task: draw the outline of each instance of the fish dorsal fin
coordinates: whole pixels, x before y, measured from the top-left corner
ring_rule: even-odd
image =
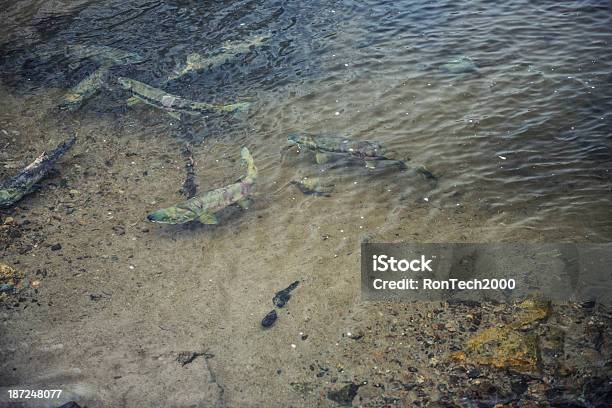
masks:
[[[218,224],[218,219],[214,214],[205,212],[206,213],[202,213],[198,218],[198,221],[203,224]]]

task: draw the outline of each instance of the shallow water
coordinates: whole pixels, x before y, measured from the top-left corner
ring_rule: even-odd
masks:
[[[612,11],[605,1],[523,2],[492,6],[488,2],[446,1],[288,2],[261,0],[213,2],[180,1],[12,2],[3,6],[0,36],[2,178],[7,177],[39,153],[76,132],[80,139],[58,168],[56,179],[23,201],[13,216],[37,226],[23,236],[37,244],[26,253],[6,251],[5,257],[20,261],[24,269],[47,268],[63,278],[45,279],[44,296],[66,298],[65,306],[40,312],[42,341],[56,342],[66,329],[91,336],[101,330],[105,333],[72,357],[86,359],[117,347],[110,359],[135,352],[132,345],[144,338],[142,348],[154,350],[159,336],[172,336],[163,341],[188,347],[204,343],[216,350],[219,374],[225,380],[225,398],[234,403],[266,398],[239,391],[247,378],[269,388],[278,365],[297,378],[298,363],[334,346],[323,339],[351,324],[344,311],[356,306],[359,293],[359,243],[365,238],[386,242],[609,241],[612,236],[611,198]],[[145,105],[125,106],[130,94],[116,85],[117,76],[127,76],[157,87],[190,52],[213,52],[226,42],[267,34],[270,40],[214,69],[197,72],[163,85],[166,91],[198,101],[220,103],[248,100],[254,103],[247,114],[198,117],[181,122]],[[160,226],[146,223],[147,212],[182,201],[179,189],[185,175],[181,150],[185,141],[193,144],[198,192],[232,183],[245,172],[239,163],[240,146],[248,146],[260,171],[252,209],[225,211],[218,226]],[[315,164],[312,155],[285,147],[290,132],[339,135],[356,139],[381,141],[415,164],[423,164],[439,177],[437,183],[399,171],[373,172],[359,166],[330,168]],[[71,61],[62,53],[66,44],[105,45],[140,54],[146,59],[138,64],[112,67],[106,87],[74,113],[56,108],[66,91],[100,66],[90,59]],[[271,294],[299,278],[306,282],[292,301],[296,322],[283,316],[290,327],[275,339],[259,331],[259,319],[269,311]],[[288,182],[318,175],[337,186],[330,197],[305,196]],[[441,65],[468,56],[477,69],[462,73],[446,72]],[[309,329],[310,343],[298,359],[289,347],[297,333]],[[112,302],[91,309],[86,292],[112,293]],[[43,243],[63,242],[62,257],[49,252]],[[113,321],[115,330],[107,333],[104,321]],[[60,327],[48,322],[70,316]],[[244,365],[262,376],[253,380]],[[13,326],[14,337],[28,332]]]
[[[17,22],[34,13],[28,36],[16,38],[26,28],[12,25],[3,45],[3,79],[12,91],[24,97],[35,91],[38,97],[75,84],[97,66],[86,60],[72,66],[60,52],[66,44],[107,45],[139,53],[147,59],[143,64],[114,68],[114,75],[127,75],[152,85],[160,84],[172,69],[191,52],[211,52],[227,41],[258,35],[271,35],[270,41],[212,71],[205,70],[169,83],[165,90],[191,99],[218,103],[241,100],[255,101],[248,117],[195,120],[170,133],[165,126],[149,131],[149,139],[186,138],[214,145],[216,135],[229,145],[222,153],[232,155],[244,141],[254,150],[258,165],[266,171],[261,188],[270,199],[269,185],[298,175],[279,163],[287,133],[294,131],[382,141],[415,162],[424,164],[441,177],[437,186],[421,187],[419,180],[352,173],[350,179],[364,181],[362,187],[349,188],[327,202],[343,202],[339,211],[350,212],[358,195],[379,212],[379,190],[391,183],[395,193],[385,198],[385,211],[393,211],[427,195],[430,212],[457,207],[470,208],[489,222],[500,225],[499,238],[509,229],[534,230],[555,239],[602,241],[610,238],[610,127],[611,17],[606,2],[545,2],[536,6],[522,2],[495,8],[472,2],[347,2],[298,4],[260,1],[215,3],[206,7],[180,2],[85,2],[65,8],[22,3],[11,6],[7,14]],[[138,126],[148,128],[143,109],[124,109],[126,93],[110,86],[70,119],[128,120],[141,117]],[[470,57],[478,68],[475,72],[447,73],[439,67],[462,56]],[[299,173],[318,172],[315,165],[302,163]],[[347,184],[347,170],[330,173]],[[200,174],[216,170],[201,163],[198,169]],[[158,112],[158,123],[171,121]]]

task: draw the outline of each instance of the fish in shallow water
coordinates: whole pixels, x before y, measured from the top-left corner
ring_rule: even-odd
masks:
[[[254,36],[241,41],[228,41],[215,53],[211,55],[204,55],[197,53],[192,53],[188,55],[184,64],[180,64],[168,78],[167,82],[177,79],[191,72],[202,70],[207,68],[212,69],[221,65],[240,54],[248,52],[253,47],[261,46],[270,36]]]
[[[138,54],[112,47],[97,45],[70,45],[66,47],[66,54],[72,58],[85,59],[90,59],[102,65],[124,65],[135,64],[143,62],[145,59]]]
[[[477,66],[470,57],[463,56],[456,59],[452,60],[447,63],[441,65],[440,68],[442,71],[453,74],[457,74],[475,72],[477,71]]]
[[[308,195],[329,197],[335,186],[331,184],[323,182],[319,177],[313,177],[311,178],[304,178],[299,181],[292,181],[289,183],[296,186],[303,194]]]
[[[196,220],[203,224],[218,224],[218,219],[216,213],[233,204],[237,204],[246,210],[250,204],[249,197],[254,186],[257,175],[257,170],[252,157],[248,149],[244,146],[241,150],[241,156],[247,167],[247,176],[235,183],[222,188],[209,191],[174,206],[158,210],[148,215],[147,219],[152,222],[172,224],[181,224]]]
[[[357,141],[346,138],[333,136],[314,136],[296,133],[288,136],[288,142],[293,145],[308,149],[322,154],[329,153],[340,153],[356,157],[365,160],[376,160],[389,159],[393,160],[397,155],[379,142],[373,141]]]
[[[181,114],[180,113],[193,115],[202,114],[213,112],[223,112],[227,113],[244,111],[251,105],[247,102],[223,105],[221,104],[212,104],[188,100],[181,97],[169,94],[160,89],[158,89],[138,81],[129,78],[119,77],[118,82],[124,89],[129,90],[133,93],[133,97],[140,101],[157,108],[163,109],[171,113]]]
[[[26,195],[32,192],[36,183],[44,177],[58,160],[76,141],[76,136],[62,143],[58,147],[48,154],[44,152],[18,174],[9,180],[0,185],[0,208],[7,208],[13,205]]]
[[[77,110],[83,103],[86,100],[98,93],[104,84],[107,75],[109,70],[109,65],[104,65],[96,70],[81,81],[68,92],[64,97],[60,107],[71,111]]]
[[[242,41],[227,41],[217,52],[210,55],[205,55],[198,53],[192,53],[187,56],[185,62],[180,64],[174,69],[172,74],[167,77],[160,85],[163,86],[172,81],[180,78],[190,73],[206,69],[213,69],[225,63],[240,54],[248,52],[252,47],[256,47],[264,43],[270,36],[255,36]],[[128,99],[128,105],[135,105],[144,101],[136,97]]]
[[[296,133],[288,136],[288,141],[290,145],[295,145],[302,149],[306,149],[314,152],[317,164],[322,164],[331,162],[344,161],[350,163],[358,162],[365,163],[365,167],[372,170],[385,170],[394,168],[401,170],[410,169],[404,160],[397,159],[397,154],[379,142],[375,141],[358,141],[336,136],[314,136]],[[413,167],[419,173],[429,179],[437,178],[428,170],[424,166]]]

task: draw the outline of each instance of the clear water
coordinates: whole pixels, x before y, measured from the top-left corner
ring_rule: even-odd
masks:
[[[135,66],[114,68],[113,75],[126,75],[155,86],[190,52],[212,52],[224,42],[259,34],[271,34],[269,42],[215,69],[184,77],[164,87],[170,92],[196,100],[222,102],[247,99],[256,103],[246,118],[215,117],[185,125],[169,133],[165,127],[149,131],[149,138],[188,138],[213,146],[219,137],[228,143],[228,156],[246,141],[266,175],[261,181],[263,194],[274,200],[269,184],[294,176],[295,166],[282,167],[279,153],[289,132],[300,131],[382,141],[416,162],[423,163],[441,177],[436,187],[420,186],[421,181],[395,176],[372,177],[362,172],[353,173],[349,179],[366,180],[361,186],[351,187],[327,202],[337,212],[349,212],[359,196],[372,211],[391,211],[410,206],[414,200],[427,196],[430,213],[468,208],[489,225],[502,226],[492,236],[501,239],[508,230],[537,230],[545,239],[602,240],[610,239],[610,182],[611,30],[609,4],[595,1],[518,3],[492,7],[485,2],[428,2],[394,1],[301,3],[264,1],[219,2],[199,7],[197,2],[72,2],[65,8],[25,2],[9,5],[6,13],[15,23],[4,28],[2,68],[7,91],[23,95],[72,86],[97,66],[88,60],[71,67],[60,52],[67,43],[107,45],[139,53],[147,60]],[[106,90],[72,117],[126,120],[136,117],[144,132],[149,124],[141,109],[125,109],[126,92]],[[474,60],[477,72],[446,73],[439,66],[464,55]],[[298,162],[300,172],[317,171],[312,164]],[[393,194],[380,198],[380,189],[393,183]],[[347,171],[339,170],[329,177],[346,177]],[[156,122],[169,122],[160,112]],[[200,173],[210,169],[201,162]]]
[[[21,239],[38,245],[25,254],[11,249],[2,254],[28,272],[43,266],[51,272],[40,291],[55,304],[26,310],[23,321],[38,328],[33,333],[14,322],[5,343],[31,342],[33,351],[61,341],[65,346],[60,360],[24,356],[31,372],[12,373],[23,378],[43,372],[57,361],[81,361],[83,372],[77,379],[132,401],[147,397],[99,377],[97,356],[105,355],[104,368],[122,374],[158,371],[151,364],[158,355],[205,344],[215,352],[215,366],[229,402],[267,401],[265,395],[243,391],[243,384],[252,383],[289,397],[288,381],[321,353],[333,353],[336,338],[356,319],[347,310],[376,319],[377,309],[359,304],[359,243],[365,238],[386,242],[508,242],[609,241],[611,237],[612,12],[609,1],[516,1],[501,5],[483,1],[215,1],[37,1],[3,2],[0,35],[0,140],[3,179],[43,151],[76,132],[80,139],[40,192],[25,199],[13,215],[34,225]],[[180,122],[149,106],[125,106],[129,94],[114,83],[117,76],[128,76],[156,87],[189,52],[213,52],[225,42],[261,34],[270,35],[268,42],[214,69],[188,75],[164,86],[166,91],[198,101],[220,103],[248,100],[254,103],[246,116],[212,115]],[[185,176],[181,148],[186,141],[193,143],[198,189],[204,191],[234,182],[245,171],[238,163],[240,146],[248,145],[260,170],[252,209],[226,211],[219,226],[163,226],[146,223],[146,213],[184,200],[178,192]],[[340,135],[355,139],[380,141],[439,176],[437,184],[396,170],[376,174],[359,167],[322,168],[308,155],[285,147],[290,132]],[[66,44],[106,45],[142,54],[144,63],[112,67],[107,86],[74,113],[56,109],[66,91],[99,67],[93,60],[71,61],[62,55]],[[272,294],[297,279],[303,281],[275,332],[263,332],[258,323],[271,307]],[[337,185],[331,197],[305,196],[288,182],[316,174]],[[440,66],[463,56],[471,58],[478,69],[463,73],[446,73]],[[93,304],[86,295],[90,292],[111,294],[112,302]],[[62,257],[50,252],[43,243],[62,242]],[[308,342],[297,341],[300,331],[310,334]],[[288,377],[275,374],[280,366]],[[142,354],[150,358],[138,366]]]

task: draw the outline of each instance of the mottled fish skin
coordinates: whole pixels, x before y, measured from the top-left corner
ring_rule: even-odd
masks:
[[[229,41],[225,43],[218,53],[211,55],[204,55],[197,53],[192,53],[188,55],[184,64],[180,64],[167,79],[166,82],[175,80],[191,72],[203,70],[207,68],[212,69],[221,65],[240,54],[248,52],[251,48],[263,44],[270,36],[256,36],[240,41]]]
[[[147,219],[152,222],[172,224],[181,224],[191,221],[198,220],[202,223],[207,224],[216,224],[217,220],[215,214],[221,210],[233,204],[244,204],[250,195],[254,186],[257,175],[257,169],[254,164],[252,156],[247,148],[243,147],[241,151],[241,157],[246,162],[247,168],[247,175],[239,182],[217,189],[206,192],[174,206],[158,210],[148,215]]]
[[[60,107],[71,111],[75,111],[81,106],[83,102],[99,92],[104,83],[109,70],[109,66],[104,65],[85,78],[75,86],[65,95]]]
[[[371,170],[386,170],[390,169],[407,170],[413,170],[427,179],[434,180],[438,178],[423,166],[410,167],[404,160],[395,159],[397,154],[386,148],[383,144],[373,141],[355,141],[341,137],[327,136],[313,136],[295,133],[288,136],[288,142],[292,145],[296,145],[301,148],[307,149],[315,152],[317,163],[321,164],[333,162],[344,164],[352,164],[365,163],[365,167]],[[345,156],[346,160],[342,160],[342,156]],[[297,187],[302,189],[298,183]]]
[[[122,65],[137,64],[143,62],[145,59],[138,54],[112,47],[97,45],[70,45],[66,47],[66,54],[74,58],[83,59],[90,59],[103,65]]]
[[[191,101],[175,95],[169,94],[160,89],[152,87],[144,83],[128,78],[120,77],[116,80],[124,89],[129,90],[140,100],[152,106],[172,112],[180,112],[188,114],[201,114],[208,113],[213,111],[230,113],[245,110],[251,105],[247,102],[223,105]]]
[[[346,154],[366,160],[370,160],[393,159],[394,154],[381,143],[374,141],[358,141],[340,137],[330,136],[312,136],[304,134],[299,134],[295,133],[288,136],[289,143],[315,151]]]
[[[12,206],[22,198],[33,190],[34,185],[46,175],[55,163],[76,141],[76,137],[75,136],[61,144],[49,154],[44,152],[18,174],[0,186],[0,208],[7,208]]]

